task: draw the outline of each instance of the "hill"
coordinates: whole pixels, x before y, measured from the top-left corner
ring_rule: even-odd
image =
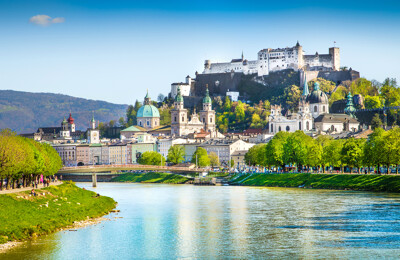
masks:
[[[53,126],[60,126],[64,116],[67,118],[70,112],[75,120],[76,128],[82,130],[87,129],[92,116],[93,110],[95,114],[95,119],[101,122],[107,122],[111,120],[117,120],[121,117],[125,117],[127,105],[115,104],[103,101],[91,100],[82,98],[78,98],[62,94],[42,93],[36,93],[6,90],[0,90],[0,129],[9,128],[18,133],[27,133],[36,131],[38,127]]]

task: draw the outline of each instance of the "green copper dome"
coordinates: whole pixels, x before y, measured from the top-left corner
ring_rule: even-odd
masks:
[[[62,124],[68,124],[68,123],[65,117],[64,118],[62,122]]]
[[[209,91],[207,87],[206,91],[206,95],[203,99],[203,103],[211,103],[211,99],[209,95]]]
[[[320,103],[328,103],[328,98],[326,94],[322,91],[319,88],[319,83],[317,82],[315,82],[314,86],[314,90],[309,94],[306,100],[308,102],[311,104]]]
[[[140,107],[137,113],[137,117],[160,117],[159,111],[158,110],[155,106],[151,105],[145,105],[141,107]]]
[[[178,102],[183,102],[183,98],[181,94],[180,87],[178,87],[177,92],[177,96],[176,94],[175,101]]]

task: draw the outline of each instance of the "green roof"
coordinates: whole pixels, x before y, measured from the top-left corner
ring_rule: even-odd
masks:
[[[137,118],[144,117],[160,117],[159,111],[158,110],[155,106],[151,105],[142,105],[144,106],[140,107],[137,113]]]
[[[183,98],[181,94],[180,87],[178,87],[177,91],[177,95],[175,97],[175,101],[178,102],[183,102]]]
[[[138,126],[131,126],[125,129],[121,130],[121,132],[141,132],[146,131],[146,129],[142,127]]]
[[[100,144],[91,144],[88,146],[93,147],[100,147],[103,145],[99,143]]]
[[[209,95],[209,91],[207,86],[206,93],[206,95],[203,99],[203,103],[211,103],[211,99]]]

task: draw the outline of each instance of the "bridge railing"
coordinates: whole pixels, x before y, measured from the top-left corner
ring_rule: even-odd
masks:
[[[86,169],[95,169],[95,168],[99,169],[103,168],[107,169],[112,168],[116,168],[137,169],[142,169],[144,170],[149,169],[172,170],[193,171],[203,171],[206,169],[200,168],[191,168],[187,167],[171,166],[165,166],[149,165],[129,164],[114,164],[110,165],[101,165],[81,166],[76,166],[64,167],[59,171],[65,171],[81,169],[83,170]]]

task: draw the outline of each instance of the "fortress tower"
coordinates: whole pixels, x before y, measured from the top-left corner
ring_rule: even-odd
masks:
[[[329,49],[329,54],[330,54],[332,58],[333,68],[334,71],[339,71],[340,69],[340,52],[338,47],[332,47],[330,48]]]

